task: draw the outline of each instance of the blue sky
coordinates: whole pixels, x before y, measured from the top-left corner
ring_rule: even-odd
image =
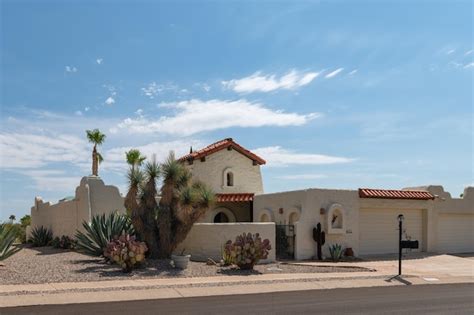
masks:
[[[155,152],[160,160],[172,149],[180,154],[229,136],[269,161],[263,170],[265,192],[270,192],[315,187],[354,189],[361,187],[386,188],[441,184],[456,197],[473,181],[473,10],[471,1],[368,1],[218,2],[178,1],[174,2],[130,1],[3,1],[1,5],[1,202],[1,221],[13,213],[19,216],[28,213],[36,194],[51,202],[72,194],[82,176],[90,174],[90,146],[85,140],[85,129],[99,128],[108,135],[101,150],[105,159],[99,172],[106,183],[114,184],[126,192],[124,152],[131,147],[138,147],[149,156]]]

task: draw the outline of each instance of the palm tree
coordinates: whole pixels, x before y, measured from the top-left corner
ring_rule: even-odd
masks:
[[[137,149],[131,149],[127,152],[125,152],[126,156],[127,163],[131,166],[133,172],[134,170],[135,172],[136,167],[140,167],[142,164],[146,159],[146,157],[140,154],[142,153]]]
[[[16,216],[12,214],[12,215],[9,216],[9,220],[12,222],[14,222],[16,220]]]
[[[103,161],[103,159],[101,155],[97,152],[97,146],[103,144],[104,140],[105,142],[106,135],[101,133],[98,128],[93,130],[86,130],[88,141],[94,144],[92,155],[92,175],[97,176],[98,176],[98,164]]]

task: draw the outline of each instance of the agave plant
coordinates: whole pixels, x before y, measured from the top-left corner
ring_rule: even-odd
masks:
[[[114,238],[124,234],[134,234],[135,232],[131,222],[128,216],[114,212],[106,216],[105,214],[92,217],[91,223],[83,222],[83,226],[86,232],[77,231],[76,236],[77,243],[76,248],[91,256],[103,256],[104,250],[109,242],[113,240]]]
[[[342,245],[338,244],[334,244],[329,247],[329,248],[331,259],[336,262],[340,260],[342,256],[343,252],[343,250]]]
[[[51,242],[53,238],[53,235],[51,230],[42,226],[41,226],[33,228],[31,234],[31,240],[34,247],[39,247],[48,246]]]
[[[16,238],[16,234],[14,229],[10,227],[7,227],[6,224],[0,224],[0,261],[1,261],[9,257],[14,254],[20,250],[20,248],[16,247],[12,247],[13,244]]]

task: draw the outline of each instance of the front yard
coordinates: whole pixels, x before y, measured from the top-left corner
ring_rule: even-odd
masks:
[[[241,270],[230,267],[222,267],[201,262],[190,262],[187,269],[183,270],[177,269],[171,265],[169,260],[146,260],[142,266],[127,274],[122,272],[118,266],[105,263],[103,259],[89,256],[73,251],[62,250],[49,247],[39,247],[33,248],[26,245],[21,251],[2,262],[4,266],[0,266],[0,284],[33,284],[63,282],[73,282],[149,278],[192,277],[204,277],[228,275],[252,275],[276,273],[329,273],[370,271],[361,267],[315,266],[296,265],[285,263],[277,263],[256,265],[254,270]]]

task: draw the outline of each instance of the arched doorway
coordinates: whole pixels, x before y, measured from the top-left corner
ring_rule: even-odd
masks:
[[[270,220],[268,214],[264,213],[263,213],[260,218],[260,222],[270,222]]]
[[[229,219],[227,215],[223,212],[218,212],[214,217],[213,222],[216,223],[228,223],[229,221]]]

